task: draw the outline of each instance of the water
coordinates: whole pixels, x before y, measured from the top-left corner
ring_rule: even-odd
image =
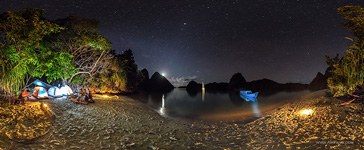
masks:
[[[188,93],[184,88],[177,88],[169,93],[161,94],[150,94],[144,98],[144,102],[156,110],[162,116],[180,119],[193,119],[206,120],[219,121],[242,120],[259,117],[274,109],[298,99],[302,96],[306,95],[311,92],[307,90],[295,92],[281,92],[267,96],[263,96],[259,95],[257,102],[248,102],[240,98],[238,91],[234,92],[216,93],[212,93],[207,91],[202,93]]]

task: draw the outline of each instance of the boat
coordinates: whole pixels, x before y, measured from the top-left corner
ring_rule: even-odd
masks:
[[[243,99],[247,101],[251,101],[255,102],[257,99],[257,95],[258,97],[259,92],[257,92],[253,93],[252,91],[248,90],[243,90],[241,91],[240,92],[240,97]]]

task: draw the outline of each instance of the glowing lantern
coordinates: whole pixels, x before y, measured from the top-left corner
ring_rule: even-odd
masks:
[[[302,116],[308,116],[313,114],[314,112],[314,110],[312,109],[304,109],[302,110],[298,113]]]

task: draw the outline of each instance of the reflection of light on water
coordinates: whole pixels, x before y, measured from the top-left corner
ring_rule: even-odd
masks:
[[[258,106],[258,102],[256,101],[257,102],[253,102],[251,106],[252,106],[253,112],[254,113],[256,117],[260,117],[261,116],[261,112]]]
[[[159,111],[161,113],[159,114],[165,115],[165,98],[163,93],[162,98],[162,105]]]
[[[202,82],[202,98],[203,102],[205,98],[205,89],[204,82]]]

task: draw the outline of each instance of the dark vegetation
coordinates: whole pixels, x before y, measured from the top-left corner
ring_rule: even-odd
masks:
[[[251,90],[260,92],[263,95],[269,95],[274,94],[281,91],[298,91],[308,89],[310,85],[306,84],[296,83],[286,83],[284,84],[275,82],[275,81],[268,79],[255,80],[253,81],[247,82],[241,73],[235,73],[231,78],[229,83],[219,83],[213,82],[215,83],[209,83],[205,85],[205,88],[207,92],[217,93],[218,92],[231,92],[241,90]],[[186,88],[189,93],[193,94],[198,92],[201,91],[202,85],[194,81],[190,81]]]
[[[6,12],[0,15],[0,93],[2,97],[11,98],[16,98],[22,88],[36,78],[40,78],[45,80],[49,83],[57,81],[67,82],[71,85],[78,85],[91,87],[92,91],[100,93],[110,93],[133,92],[137,89],[139,83],[146,78],[138,69],[131,50],[127,50],[120,54],[115,53],[112,49],[111,43],[102,35],[98,31],[98,23],[94,20],[73,16],[53,21],[48,20],[43,17],[44,10],[39,9],[24,9],[26,10],[10,11]]]
[[[346,6],[338,9],[339,14],[343,17],[344,21],[344,26],[351,32],[352,36],[346,38],[353,44],[347,48],[344,54],[341,58],[337,55],[337,56],[333,58],[327,57],[327,64],[332,68],[331,75],[327,80],[329,89],[332,94],[336,97],[345,96],[349,95],[355,97],[361,97],[355,93],[361,93],[363,88],[364,80],[364,8],[357,6]]]

